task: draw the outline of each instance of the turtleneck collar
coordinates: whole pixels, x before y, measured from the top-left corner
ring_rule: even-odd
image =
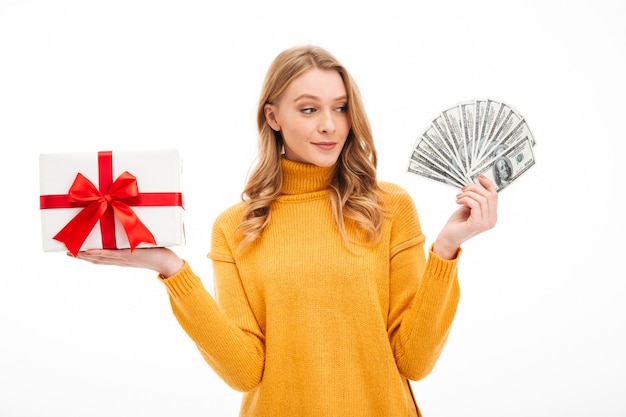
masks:
[[[332,173],[334,167],[321,167],[316,165],[296,162],[283,158],[281,162],[281,166],[283,173],[283,177],[282,194],[289,195],[301,194],[325,190],[331,182]]]

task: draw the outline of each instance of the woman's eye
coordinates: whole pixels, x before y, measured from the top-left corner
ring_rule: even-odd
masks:
[[[316,111],[315,108],[308,107],[310,108],[304,108],[300,110],[302,113],[307,114],[311,114]]]
[[[343,112],[347,112],[348,108],[348,106],[347,105],[343,105],[338,107],[337,106],[337,111],[343,113]]]

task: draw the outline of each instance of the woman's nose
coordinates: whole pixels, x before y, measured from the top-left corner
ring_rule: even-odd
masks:
[[[333,119],[333,115],[331,111],[324,111],[320,112],[319,131],[323,133],[330,133],[334,132],[335,128],[335,123]]]

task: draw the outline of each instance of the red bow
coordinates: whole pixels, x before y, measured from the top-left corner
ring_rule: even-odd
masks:
[[[68,201],[84,207],[53,239],[63,242],[71,253],[76,256],[87,237],[98,221],[104,216],[107,211],[112,209],[115,215],[120,221],[127,235],[131,251],[135,249],[141,242],[156,244],[154,237],[147,227],[142,223],[128,204],[123,201],[139,196],[136,177],[125,171],[112,183],[108,191],[103,194],[96,188],[94,184],[79,172],[69,191]]]

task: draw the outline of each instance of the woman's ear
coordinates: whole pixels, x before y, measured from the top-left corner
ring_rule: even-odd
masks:
[[[276,114],[274,105],[267,103],[269,104],[265,104],[264,109],[265,118],[270,127],[275,131],[280,131],[280,125],[277,120],[276,118]]]

